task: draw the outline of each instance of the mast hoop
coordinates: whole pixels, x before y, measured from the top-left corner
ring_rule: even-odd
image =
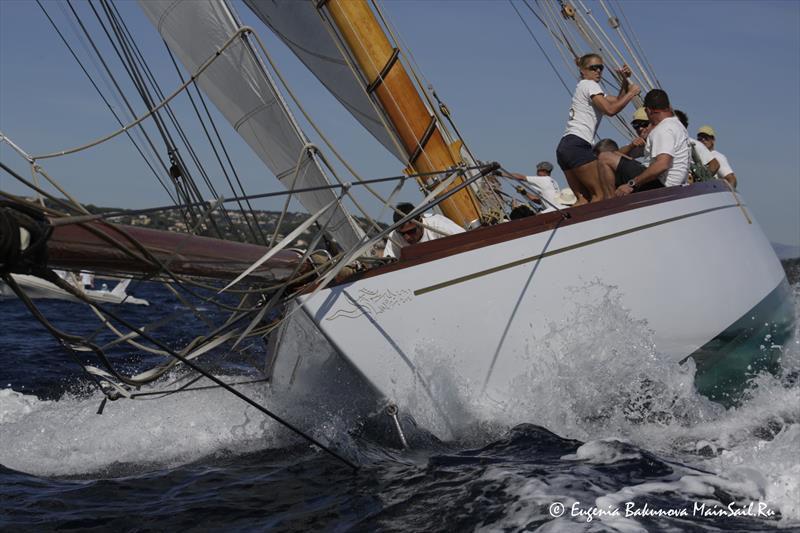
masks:
[[[424,153],[425,147],[433,134],[436,131],[438,122],[435,116],[432,116],[430,122],[422,136],[417,142],[417,146],[414,152],[409,159],[409,163],[413,166],[418,158]]]
[[[399,58],[400,49],[394,46],[392,54],[380,72],[374,80],[366,86],[366,92],[371,95],[383,82],[383,81]]]

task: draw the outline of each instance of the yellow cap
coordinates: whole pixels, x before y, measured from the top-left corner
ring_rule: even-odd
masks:
[[[644,121],[648,121],[649,119],[645,111],[644,107],[639,107],[635,112],[633,116],[633,120],[636,121],[640,120]]]
[[[715,137],[715,132],[714,130],[711,126],[705,125],[698,129],[698,134],[705,134],[711,137]]]

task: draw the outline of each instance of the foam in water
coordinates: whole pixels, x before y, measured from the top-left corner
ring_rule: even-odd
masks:
[[[675,481],[665,481],[657,486],[643,485],[622,492],[627,498],[662,492],[681,494],[687,499],[699,498],[722,488],[737,502],[759,501],[780,512],[781,526],[800,526],[800,387],[796,384],[800,370],[800,344],[798,334],[783,347],[781,377],[763,373],[754,380],[743,404],[727,409],[698,394],[694,387],[694,366],[691,360],[681,367],[661,356],[646,323],[631,317],[612,288],[608,288],[596,305],[577,309],[570,324],[551,324],[549,335],[530,349],[533,368],[516,379],[511,403],[470,402],[475,385],[464,381],[441,353],[423,354],[440,362],[430,379],[447,405],[459,405],[466,430],[491,431],[485,438],[496,438],[499,431],[521,420],[545,427],[564,437],[587,441],[576,453],[563,458],[590,464],[610,464],[638,457],[640,448],[699,471]],[[615,529],[642,531],[636,520],[613,522]],[[800,317],[800,290],[797,283],[793,285],[796,313]],[[606,503],[621,495],[591,496]],[[509,524],[515,524],[516,511],[509,510]],[[550,493],[551,501],[559,495]]]
[[[261,413],[224,390],[219,389],[185,392],[154,400],[108,402],[102,415],[96,414],[103,396],[97,392],[87,395],[68,394],[57,401],[42,401],[6,388],[0,393],[0,464],[12,469],[39,475],[76,475],[104,471],[112,472],[119,467],[130,464],[168,466],[187,463],[212,454],[224,452],[245,453],[270,447],[278,447],[295,441],[295,437]],[[244,393],[259,400],[264,400],[263,386],[249,385],[241,388]]]

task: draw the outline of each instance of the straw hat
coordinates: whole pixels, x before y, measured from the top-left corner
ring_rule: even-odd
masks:
[[[641,107],[637,108],[633,116],[633,121],[648,121],[649,119],[644,108],[645,107]]]
[[[705,134],[711,137],[715,137],[715,132],[714,130],[711,126],[705,125],[698,129],[698,134]]]
[[[558,200],[562,205],[566,205],[570,206],[576,204],[577,200],[576,196],[572,190],[572,189],[567,187],[561,190],[558,196]]]

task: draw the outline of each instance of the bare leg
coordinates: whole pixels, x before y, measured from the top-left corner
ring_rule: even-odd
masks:
[[[589,192],[578,179],[573,168],[564,172],[568,185],[576,195],[577,200],[574,206],[577,206],[587,204],[590,196]]]
[[[597,161],[592,161],[571,170],[583,186],[585,190],[588,190],[590,203],[602,201],[606,199],[605,188],[599,177]]]
[[[598,155],[598,171],[600,179],[606,192],[607,198],[613,197],[616,189],[615,180],[615,173],[620,161],[621,157],[618,152],[603,152]]]

